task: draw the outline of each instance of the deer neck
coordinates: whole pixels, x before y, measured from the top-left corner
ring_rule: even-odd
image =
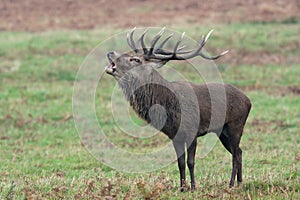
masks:
[[[150,73],[145,74],[141,73],[136,74],[134,73],[128,73],[121,78],[118,82],[127,100],[138,115],[147,121],[148,121],[147,117],[147,113],[151,106],[157,103],[157,99],[156,98],[158,93],[162,93],[164,91],[160,91],[162,87],[168,88],[172,85],[168,81],[161,76],[157,71],[153,69]]]
[[[133,94],[134,96],[137,91],[144,93],[143,94],[143,96],[144,94],[150,95],[152,94],[146,94],[153,92],[153,86],[157,85],[161,85],[166,87],[170,87],[170,82],[169,82],[160,75],[156,70],[152,69],[149,73],[138,73],[142,71],[140,71],[137,73],[126,73],[123,77],[118,80],[118,83],[124,94],[128,102]],[[143,88],[143,90],[140,89]]]

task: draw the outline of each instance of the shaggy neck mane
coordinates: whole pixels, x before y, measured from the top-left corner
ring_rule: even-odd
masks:
[[[158,104],[166,108],[171,105],[165,105],[172,99],[174,99],[174,94],[170,90],[171,84],[160,75],[157,71],[153,70],[153,71],[145,76],[142,75],[138,76],[133,73],[128,73],[121,78],[118,82],[126,98],[129,102],[131,106],[140,117],[150,123],[150,118],[148,114],[149,109],[154,105]]]

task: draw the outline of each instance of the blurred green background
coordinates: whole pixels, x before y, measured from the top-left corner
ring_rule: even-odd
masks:
[[[3,0],[0,5],[0,172],[0,199],[300,199],[300,134],[300,58],[299,54],[300,42],[300,5],[298,0],[284,1],[238,1],[234,0],[201,2],[184,0],[179,3],[169,0],[163,1],[127,0],[123,1],[67,0],[61,1],[55,0],[43,1],[33,0],[15,1]],[[179,174],[176,162],[159,171],[143,174],[135,174],[118,172],[104,165],[91,156],[81,144],[72,116],[72,98],[73,86],[77,71],[87,54],[97,45],[114,34],[130,29],[135,26],[139,27],[152,26],[163,26],[180,31],[184,31],[195,40],[214,27],[215,31],[206,47],[211,53],[229,48],[230,53],[216,62],[223,78],[224,82],[232,84],[244,91],[251,99],[253,106],[242,138],[244,183],[241,187],[227,188],[231,170],[231,155],[225,151],[223,146],[218,142],[211,153],[203,159],[196,159],[195,173],[197,192],[179,193]],[[118,145],[138,151],[153,149],[168,140],[162,133],[146,140],[128,137],[116,127],[106,110],[115,82],[111,77],[105,76],[105,89],[96,100],[97,115],[100,122]],[[184,66],[174,65],[176,69],[182,71],[193,83],[198,81],[193,72]]]

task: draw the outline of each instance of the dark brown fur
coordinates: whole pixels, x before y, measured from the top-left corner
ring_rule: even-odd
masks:
[[[251,108],[250,100],[239,90],[231,85],[219,83],[211,83],[200,85],[187,82],[170,82],[166,80],[153,68],[153,64],[162,65],[166,63],[155,63],[155,61],[148,61],[138,54],[124,54],[120,56],[113,52],[107,54],[111,62],[117,66],[117,70],[111,74],[115,77],[123,91],[126,98],[137,114],[143,119],[166,134],[173,142],[175,150],[177,155],[180,174],[180,182],[183,192],[185,189],[184,184],[186,179],[185,174],[185,144],[187,148],[187,163],[190,173],[192,191],[195,189],[194,170],[195,155],[197,143],[197,137],[202,136],[209,132],[215,132],[224,146],[232,155],[232,173],[229,187],[233,187],[236,175],[239,183],[242,182],[242,151],[239,147],[240,141],[245,123]],[[149,110],[154,105],[160,105],[166,110],[166,117],[165,122],[161,128],[160,124],[164,117],[158,113],[153,119],[149,115]],[[131,60],[136,57],[141,60],[138,63]],[[214,117],[212,122],[212,110]],[[180,128],[180,124],[184,124],[184,126]]]

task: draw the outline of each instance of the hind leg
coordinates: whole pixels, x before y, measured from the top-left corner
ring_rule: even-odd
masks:
[[[229,186],[230,188],[234,186],[235,178],[236,176],[237,178],[239,183],[242,182],[242,152],[240,148],[239,147],[240,139],[242,134],[242,130],[238,125],[236,129],[233,125],[234,124],[229,124],[225,126],[219,138],[223,145],[232,155],[232,170],[230,184]]]
[[[241,185],[242,181],[242,151],[239,147],[238,149],[237,156],[237,165],[238,163],[237,168],[237,177],[238,185]]]
[[[194,191],[196,189],[194,175],[194,169],[195,157],[197,145],[197,138],[195,138],[193,142],[190,145],[187,150],[188,151],[187,164],[190,172],[191,186],[191,190]]]

